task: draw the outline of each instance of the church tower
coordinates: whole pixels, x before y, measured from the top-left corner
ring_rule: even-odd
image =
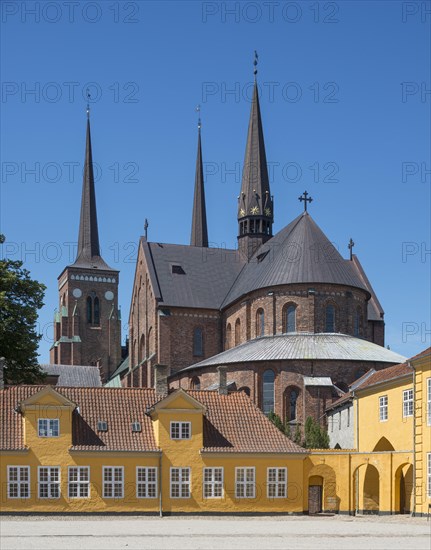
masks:
[[[206,210],[203,171],[201,139],[201,121],[199,116],[198,127],[198,143],[195,180],[194,197],[192,217],[192,224],[190,244],[191,246],[208,247],[208,236]]]
[[[255,78],[244,163],[241,190],[238,200],[238,222],[239,226],[238,237],[238,246],[241,253],[249,260],[260,246],[272,237],[273,213],[273,198],[271,198],[265,149],[256,75],[257,55],[255,56]]]
[[[54,343],[50,351],[50,362],[54,364],[75,365],[98,365],[105,382],[121,362],[121,323],[118,300],[119,271],[113,269],[107,265],[101,256],[99,242],[89,115],[89,109],[87,108],[86,146],[77,255],[75,262],[64,269],[58,278],[59,300],[59,309],[55,312],[54,329]]]

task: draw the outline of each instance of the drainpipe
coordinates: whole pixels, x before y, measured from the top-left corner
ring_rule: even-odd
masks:
[[[162,453],[160,450],[159,459],[159,517],[161,518],[163,517],[163,513],[162,492]]]
[[[414,403],[413,420],[412,424],[413,426],[413,487],[413,499],[411,516],[414,517],[416,516],[416,503],[417,505],[416,498],[416,436],[415,432],[416,420],[416,378],[415,367],[409,362],[406,364],[413,369],[413,405]]]

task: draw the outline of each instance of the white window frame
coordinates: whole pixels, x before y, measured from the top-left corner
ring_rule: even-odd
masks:
[[[287,467],[267,467],[267,498],[270,499],[287,498]],[[270,479],[271,472],[275,473],[275,478]],[[281,473],[283,473],[284,480],[279,478]],[[274,494],[270,494],[272,487],[274,490]]]
[[[59,437],[60,433],[60,420],[57,418],[53,419],[45,418],[38,418],[38,437],[49,438],[55,437]],[[46,427],[42,429],[41,424],[46,423]],[[54,433],[54,426],[56,426],[56,433]]]
[[[170,499],[186,499],[191,498],[191,467],[170,467]],[[178,471],[178,481],[173,481],[172,479],[174,471]],[[188,496],[183,496],[183,487],[188,487]],[[173,494],[174,487],[178,486],[178,496]],[[187,478],[188,479],[184,480],[184,474],[187,470]]]
[[[379,397],[379,421],[382,422],[386,422],[388,419],[388,395],[384,395]]]
[[[431,378],[427,378],[427,425],[431,427]]]
[[[218,499],[224,497],[224,467],[203,467],[203,478],[202,482],[203,496],[204,499]],[[221,473],[221,479],[216,479],[216,471]]]
[[[254,499],[256,494],[255,467],[235,467],[235,497],[238,499]],[[252,472],[253,481],[247,480],[247,473]],[[239,481],[239,474],[242,470],[244,472],[243,479]],[[252,489],[252,494],[247,494],[247,490],[250,486]],[[243,487],[242,495],[240,495],[239,487]]]
[[[44,500],[49,499],[53,499],[58,500],[61,496],[61,470],[60,466],[38,466],[38,498]],[[41,481],[41,474],[42,470],[47,470],[48,475],[46,480]],[[43,486],[47,486],[48,490],[47,496],[41,496],[41,489]],[[53,488],[58,486],[58,495],[53,496]],[[53,475],[52,475],[55,470],[58,474],[57,479],[53,480]]]
[[[429,453],[427,453],[427,495],[430,500],[431,498],[431,452]]]
[[[90,498],[90,466],[68,466],[68,498],[73,499]],[[76,486],[77,491],[77,495],[71,495],[71,486]],[[76,480],[71,480],[71,473],[76,469],[77,476]],[[81,489],[86,489],[87,494],[82,496]],[[85,470],[87,473],[87,479],[82,475]]]
[[[191,440],[191,422],[187,421],[188,422],[178,421],[170,421],[170,438],[173,440]],[[186,428],[188,432],[188,436],[184,436]]]
[[[403,418],[412,417],[414,412],[414,403],[413,390],[412,388],[403,391]]]
[[[8,499],[27,499],[31,498],[30,489],[30,466],[12,465],[8,465],[7,468],[7,491]],[[11,470],[17,470],[17,480],[11,480]],[[16,486],[17,492],[16,496],[11,496],[11,486]],[[27,491],[27,496],[21,496],[21,488],[25,487],[26,485]],[[22,481],[22,471],[26,471],[27,479]]]
[[[136,498],[143,499],[154,499],[158,497],[158,467],[152,467],[136,466]],[[139,477],[140,472],[144,472],[144,480],[140,480]],[[149,489],[154,487],[154,495],[149,495]],[[149,473],[154,474],[154,481],[149,479]],[[140,495],[140,489],[144,491]]]
[[[102,466],[102,471],[103,499],[120,499],[124,498],[124,466]],[[121,472],[121,481],[115,480],[115,472],[116,470]],[[115,494],[115,488],[121,488],[121,495]],[[111,476],[109,480],[105,479],[105,473],[110,472]],[[111,493],[110,496],[106,490],[108,486],[112,486],[111,489]]]

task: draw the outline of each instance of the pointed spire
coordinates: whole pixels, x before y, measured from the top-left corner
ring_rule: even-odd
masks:
[[[86,145],[81,206],[77,256],[74,265],[81,267],[88,267],[109,268],[100,255],[95,192],[93,166],[91,140],[90,127],[89,106],[87,103],[87,114]]]
[[[198,143],[195,180],[194,197],[192,217],[192,225],[190,242],[191,246],[208,247],[208,237],[206,211],[203,171],[201,140],[201,130],[200,107],[199,105],[196,110],[199,112],[198,127]]]
[[[258,88],[256,76],[257,72],[257,54],[255,51],[254,70],[254,85],[245,155],[241,189],[238,204],[239,238],[248,236],[254,240],[260,240],[264,242],[272,236],[273,212],[273,201],[270,190],[262,122],[260,109]]]

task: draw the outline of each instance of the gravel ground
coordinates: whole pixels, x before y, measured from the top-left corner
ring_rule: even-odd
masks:
[[[371,516],[293,517],[169,517],[165,518],[102,516],[85,518],[81,516],[67,517],[37,516],[29,517],[4,517],[0,518],[0,550],[115,550],[120,549],[135,550],[183,550],[243,549],[270,550],[284,549],[337,550],[413,550],[430,549],[431,521],[427,522],[426,518],[412,518],[408,516],[375,517]]]

